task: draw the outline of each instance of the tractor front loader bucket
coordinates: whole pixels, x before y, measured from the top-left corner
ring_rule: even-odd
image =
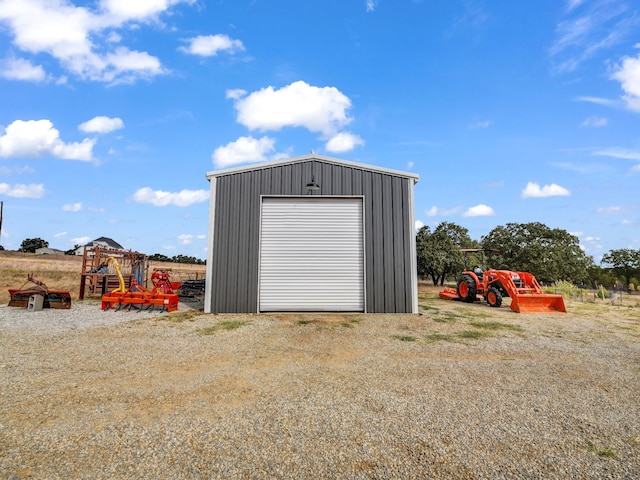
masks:
[[[562,313],[566,312],[566,309],[563,296],[554,294],[536,294],[527,294],[513,295],[512,298],[510,307],[512,311],[519,313]]]

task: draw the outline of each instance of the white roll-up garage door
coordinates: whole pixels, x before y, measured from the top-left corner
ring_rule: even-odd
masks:
[[[363,205],[362,198],[294,197],[263,197],[261,212],[260,269],[259,301],[260,311],[364,311],[364,280]]]

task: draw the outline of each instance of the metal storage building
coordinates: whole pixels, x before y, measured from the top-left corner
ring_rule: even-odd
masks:
[[[414,174],[312,154],[299,157],[209,172],[206,176],[210,183],[210,202],[205,307],[205,313],[251,313],[275,311],[348,311],[374,313],[418,313],[413,193],[419,177]]]

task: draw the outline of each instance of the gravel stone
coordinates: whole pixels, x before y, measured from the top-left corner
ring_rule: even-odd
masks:
[[[421,315],[328,314],[202,315],[196,306],[181,303],[178,313],[100,311],[100,304],[76,302],[70,310],[44,310],[39,313],[0,305],[0,478],[93,479],[341,478],[358,479],[428,478],[493,479],[640,479],[640,315],[631,308],[610,319],[571,313],[564,315],[517,315],[506,309],[475,308],[444,301],[434,308],[458,312],[458,320],[442,323],[432,309]],[[475,329],[489,334],[482,339],[462,339],[457,333]],[[477,322],[496,322],[506,328],[482,329]]]

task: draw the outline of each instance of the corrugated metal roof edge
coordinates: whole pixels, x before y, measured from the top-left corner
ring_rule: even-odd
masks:
[[[419,180],[419,175],[414,173],[385,168],[372,165],[354,162],[315,154],[301,156],[247,165],[211,171],[206,173],[207,180],[216,177],[250,171],[304,162],[314,160],[363,170],[367,170],[385,174],[413,179],[415,185]]]

